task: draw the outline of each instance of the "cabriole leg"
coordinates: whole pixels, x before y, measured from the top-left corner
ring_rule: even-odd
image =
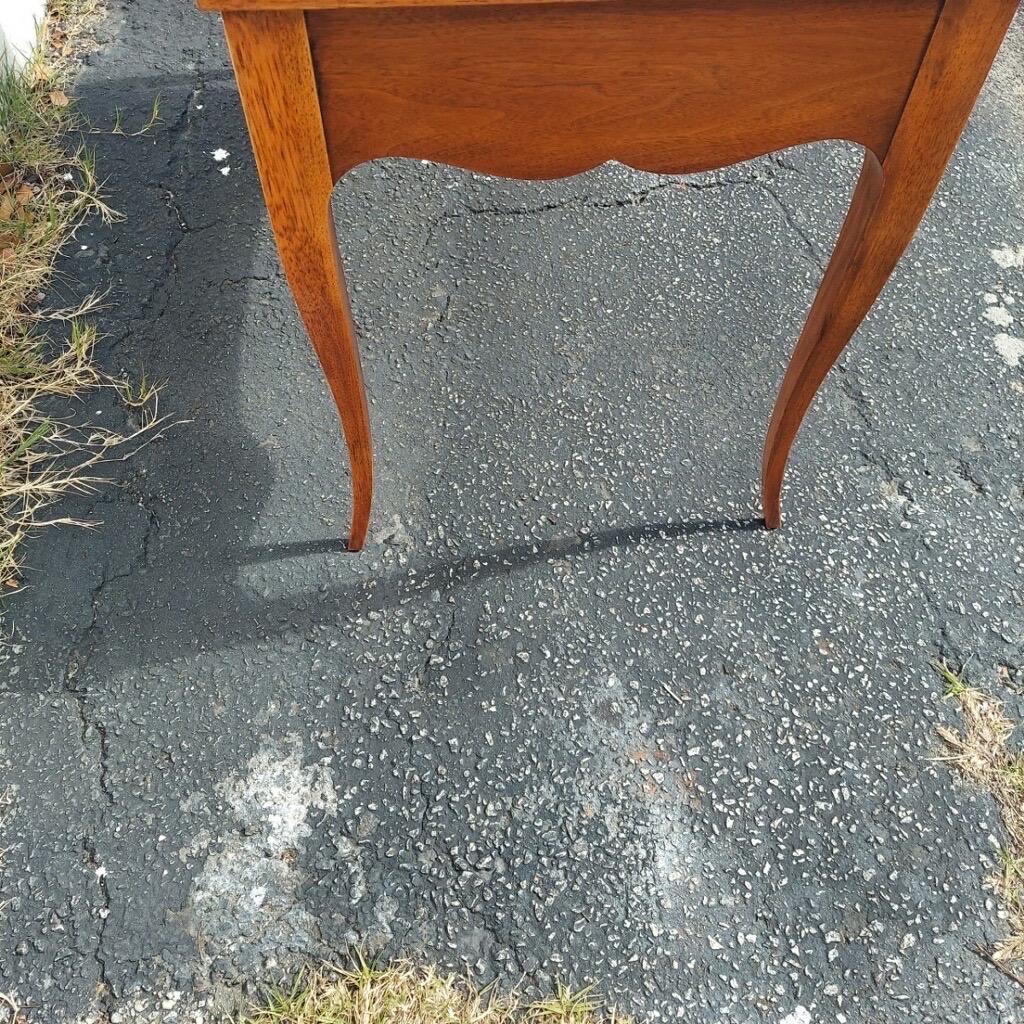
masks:
[[[847,219],[786,372],[775,406],[766,439],[762,467],[762,500],[766,526],[771,529],[781,525],[780,492],[786,464],[796,434],[820,384],[875,301],[916,230],[955,147],[1017,6],[1017,0],[947,0],[888,150],[881,161],[868,151]]]
[[[372,452],[367,406],[356,337],[330,210],[332,182],[304,16],[297,11],[255,11],[243,13],[224,12],[225,28],[272,228],[286,276],[336,403],[350,455],[353,495],[349,550],[358,551],[364,544],[372,501],[373,479]]]

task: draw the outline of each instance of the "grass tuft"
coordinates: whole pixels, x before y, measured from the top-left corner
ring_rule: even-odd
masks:
[[[0,992],[0,1024],[28,1024],[27,1019],[24,1014],[20,1005],[14,996],[8,993]]]
[[[1008,934],[994,948],[991,957],[998,965],[1024,960],[1024,754],[1011,748],[1009,743],[1015,727],[1000,700],[968,684],[962,672],[956,673],[944,662],[939,662],[938,669],[946,685],[946,698],[957,701],[963,720],[962,731],[939,725],[936,729],[948,752],[941,759],[954,767],[970,783],[991,794],[996,801],[1008,841],[997,853],[997,870],[986,880],[1005,908]]]
[[[0,61],[0,586],[18,587],[18,548],[28,532],[69,518],[46,518],[45,511],[65,494],[89,492],[98,482],[97,467],[158,423],[154,388],[145,382],[136,388],[103,374],[92,361],[97,332],[83,317],[98,304],[94,296],[73,309],[39,309],[57,257],[86,217],[95,214],[109,221],[116,216],[103,200],[92,153],[85,145],[68,146],[69,137],[80,127],[68,89],[90,24],[100,9],[97,0],[50,0],[38,50],[22,69]],[[145,407],[127,434],[83,424],[52,411],[96,388],[114,388],[129,406]],[[60,339],[50,336],[56,324]]]
[[[601,1005],[590,988],[575,991],[560,985],[554,995],[538,1002],[523,1002],[515,996],[499,996],[491,986],[483,990],[458,976],[439,973],[432,967],[401,961],[380,968],[360,958],[352,968],[326,968],[301,972],[291,984],[270,990],[261,1002],[242,1018],[239,1024],[629,1024],[629,1019]]]

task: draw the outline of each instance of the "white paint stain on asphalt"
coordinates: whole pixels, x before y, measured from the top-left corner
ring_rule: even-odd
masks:
[[[1015,246],[1011,245],[1005,245],[990,251],[992,259],[1003,269],[1015,269],[1024,268],[1024,244]]]
[[[290,735],[283,744],[272,743],[249,761],[249,774],[242,779],[232,778],[218,787],[245,826],[259,828],[268,853],[277,855],[297,845],[311,833],[307,818],[311,808],[331,813],[337,804],[330,769],[322,764],[302,765],[302,743],[296,735]]]
[[[1001,304],[995,304],[987,307],[983,315],[990,322],[999,327],[1006,328],[1010,327],[1014,322],[1014,318],[1007,308]]]
[[[1001,331],[993,340],[996,349],[1007,365],[1012,368],[1018,368],[1024,355],[1024,338],[1015,337]]]
[[[216,787],[217,795],[227,802],[238,824],[220,836],[196,879],[188,906],[191,930],[202,937],[206,954],[248,959],[275,955],[284,950],[313,950],[316,946],[316,922],[297,896],[301,874],[296,866],[306,839],[311,833],[310,812],[334,816],[338,804],[331,769],[324,763],[304,764],[302,741],[293,734],[281,741],[271,741],[249,761],[244,774],[232,776]]]
[[[812,1018],[810,1013],[805,1007],[798,1005],[794,1010],[780,1021],[779,1024],[811,1024]]]

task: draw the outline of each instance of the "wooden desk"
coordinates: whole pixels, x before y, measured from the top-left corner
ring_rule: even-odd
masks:
[[[769,529],[780,525],[780,491],[789,449],[819,385],[873,304],[924,214],[1018,5],[1016,0],[375,0],[198,0],[200,8],[221,10],[269,215],[286,275],[336,401],[349,451],[354,492],[349,549],[363,547],[374,487],[370,430],[356,338],[328,203],[333,185],[362,161],[387,156],[425,158],[501,176],[540,179],[572,175],[613,159],[647,171],[676,174],[712,169],[796,144],[837,137],[864,147],[862,171],[835,249],[782,382],[765,442],[762,470],[763,514]]]

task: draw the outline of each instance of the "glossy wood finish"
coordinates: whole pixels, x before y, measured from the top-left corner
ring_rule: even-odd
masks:
[[[263,187],[286,273],[337,403],[352,462],[353,508],[350,547],[358,550],[366,535],[373,481],[368,419],[354,331],[328,206],[332,184],[354,165],[385,155],[428,158],[507,177],[546,178],[575,174],[610,159],[666,174],[717,167],[798,143],[840,137],[863,145],[866,158],[849,214],[781,386],[764,450],[762,485],[766,526],[779,526],[781,484],[791,446],[817,389],[874,302],[924,214],[1017,6],[1017,0],[587,0],[200,0],[200,6],[221,8]]]
[[[333,173],[337,178],[354,165],[383,155],[428,158],[491,174],[520,178],[555,178],[575,174],[612,159],[652,172],[679,173],[719,167],[788,146],[832,137],[845,138],[883,155],[908,96],[938,14],[937,0],[617,0],[593,5],[502,6],[443,9],[310,11],[307,17]]]
[[[436,8],[484,6],[531,6],[572,3],[602,3],[610,0],[197,0],[197,7],[207,11],[298,10],[302,11],[347,8]]]
[[[286,276],[334,397],[349,450],[353,492],[349,549],[358,551],[365,541],[373,490],[372,452],[367,408],[355,332],[329,206],[333,180],[330,172],[303,13],[261,11],[243,14],[224,13],[225,28],[268,211]]]
[[[1017,0],[947,0],[892,142],[880,162],[868,152],[847,218],[789,365],[773,411],[763,455],[762,502],[766,525],[773,529],[781,524],[780,494],[785,467],[794,438],[823,379],[869,311],[916,230],[939,183],[1015,11]]]

